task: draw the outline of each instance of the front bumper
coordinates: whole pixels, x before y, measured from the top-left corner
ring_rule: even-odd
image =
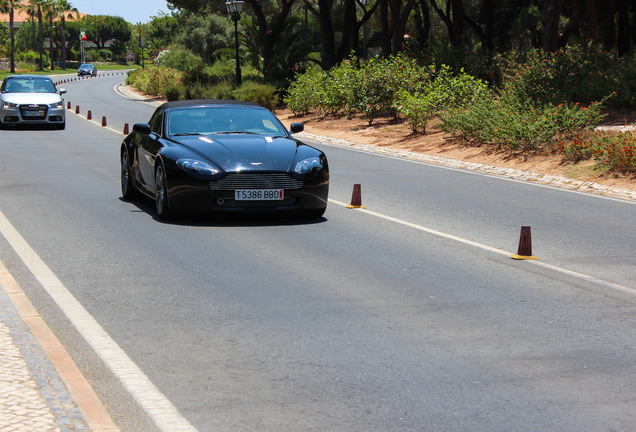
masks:
[[[51,107],[47,105],[41,104],[39,105],[21,105],[14,107],[0,107],[0,120],[3,125],[59,125],[65,123],[65,110],[62,103],[59,107]]]

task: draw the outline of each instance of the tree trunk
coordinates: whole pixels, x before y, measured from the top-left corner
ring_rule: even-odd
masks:
[[[458,47],[462,44],[463,38],[463,33],[464,11],[462,0],[451,0],[451,11],[452,15],[451,30],[451,42],[453,46]]]
[[[559,44],[559,25],[562,0],[547,0],[544,11],[544,17],[543,21],[544,25],[543,42],[543,47],[546,52],[554,52],[558,50]]]
[[[323,69],[328,70],[336,64],[336,50],[335,33],[331,16],[332,7],[333,3],[332,0],[318,0],[319,8],[319,19],[322,45],[321,52],[321,65]]]
[[[256,17],[258,30],[262,40],[263,50],[261,54],[263,58],[263,74],[266,81],[272,80],[272,68],[271,64],[273,56],[275,41],[281,31],[281,26],[289,14],[292,6],[295,0],[283,0],[280,11],[272,25],[268,25],[267,18],[262,8],[261,2],[257,0],[246,0],[252,9]]]
[[[11,73],[15,73],[15,48],[14,25],[14,10],[12,6],[9,12],[10,24],[10,42],[11,46],[10,53],[10,64],[11,62],[10,69]]]
[[[353,51],[357,52],[358,48],[357,43],[357,35],[359,32],[359,26],[357,21],[355,0],[345,0],[344,4],[343,29],[342,37],[339,49],[338,48],[336,63],[341,61],[349,55]]]
[[[606,50],[610,50],[614,48],[615,38],[615,28],[614,19],[616,12],[616,5],[615,0],[606,0],[606,4],[604,8],[603,8],[601,21],[603,29],[603,44]]]
[[[594,0],[572,0],[573,15],[584,39],[589,40],[595,40],[597,33],[597,24],[596,5]]]
[[[44,48],[43,46],[44,42],[43,37],[43,21],[42,10],[40,5],[38,5],[37,13],[38,21],[38,34],[39,56],[40,57],[39,64],[39,68],[42,72],[44,70],[43,63],[43,52]]]
[[[617,0],[618,18],[618,35],[617,48],[619,56],[623,56],[629,52],[631,44],[631,35],[629,19],[629,7],[628,0]]]
[[[62,13],[61,18],[61,66],[63,70],[66,69],[66,46],[65,25],[65,18],[64,13]]]
[[[391,41],[389,33],[388,5],[388,0],[380,0],[380,11],[381,29],[382,39],[381,43],[382,53],[384,57],[389,57],[391,53]]]
[[[54,70],[55,66],[54,65],[54,49],[53,36],[54,38],[53,29],[53,19],[54,18],[50,17],[49,22],[50,26],[49,31],[50,40],[49,38],[50,52],[51,70]]]

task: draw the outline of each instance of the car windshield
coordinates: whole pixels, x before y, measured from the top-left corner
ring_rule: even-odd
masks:
[[[4,93],[55,93],[56,91],[54,84],[49,78],[12,78],[7,81],[3,90]]]
[[[80,66],[80,69],[90,69],[94,68],[94,65],[90,64],[84,64]]]
[[[219,106],[220,107],[190,107],[170,110],[168,116],[168,135],[173,136],[226,134],[253,134],[269,136],[286,136],[287,132],[273,114],[269,110],[255,108]]]

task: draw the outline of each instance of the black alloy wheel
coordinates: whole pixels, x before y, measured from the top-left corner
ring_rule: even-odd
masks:
[[[156,183],[156,187],[155,200],[157,215],[159,219],[169,219],[171,214],[168,201],[168,196],[167,181],[165,172],[165,168],[159,163],[156,169],[155,177]]]
[[[126,149],[122,149],[121,156],[121,183],[122,197],[126,200],[134,200],[137,196],[137,191],[135,188],[133,180],[130,169],[130,162],[128,153]]]

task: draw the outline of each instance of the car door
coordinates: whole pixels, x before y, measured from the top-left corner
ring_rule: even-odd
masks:
[[[137,156],[139,168],[140,181],[148,192],[154,193],[155,189],[155,163],[156,157],[162,147],[161,139],[163,123],[163,111],[157,111],[152,116],[149,124],[150,128],[150,133],[146,134],[141,134],[135,141],[137,148]]]

